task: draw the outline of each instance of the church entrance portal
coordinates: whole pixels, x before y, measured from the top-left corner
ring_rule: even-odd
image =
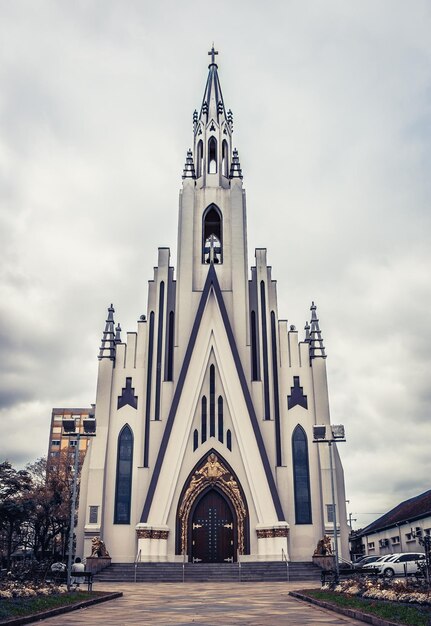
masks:
[[[246,502],[238,480],[229,466],[223,458],[212,450],[197,464],[185,483],[178,507],[178,517],[177,554],[187,555],[190,560],[196,562],[231,562],[237,560],[237,553],[245,555],[247,547],[248,518]]]
[[[233,562],[235,551],[234,543],[236,520],[229,504],[224,496],[214,489],[210,489],[197,502],[192,518],[191,540],[191,556],[193,562]]]

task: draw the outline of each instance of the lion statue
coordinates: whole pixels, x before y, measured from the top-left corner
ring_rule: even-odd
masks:
[[[110,556],[107,550],[104,542],[99,536],[95,536],[92,540],[92,548],[91,557],[107,557],[109,558]]]
[[[323,539],[319,540],[313,556],[321,556],[332,555],[332,549],[331,540],[329,536],[325,535]]]

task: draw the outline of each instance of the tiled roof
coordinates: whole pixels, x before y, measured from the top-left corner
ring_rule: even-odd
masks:
[[[388,527],[395,526],[396,524],[414,520],[431,514],[431,489],[424,493],[404,501],[375,521],[361,531],[361,536],[366,535]]]

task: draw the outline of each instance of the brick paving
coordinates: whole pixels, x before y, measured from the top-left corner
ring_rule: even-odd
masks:
[[[138,626],[270,626],[296,626],[305,625],[312,626],[327,625],[332,626],[363,625],[363,623],[302,602],[289,596],[288,592],[297,588],[315,587],[315,584],[278,582],[274,583],[200,583],[193,584],[169,583],[142,584],[118,583],[100,583],[95,585],[95,590],[122,591],[123,597],[112,601],[41,621],[40,624],[56,626]]]

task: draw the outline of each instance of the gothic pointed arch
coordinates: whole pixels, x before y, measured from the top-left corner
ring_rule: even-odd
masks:
[[[133,449],[133,441],[134,443],[133,433],[129,425],[125,424],[118,435],[117,454],[116,481],[115,492],[114,519],[114,524],[130,524],[131,497],[132,487]]]
[[[309,469],[309,461],[307,436],[302,426],[298,424],[294,430],[292,436],[292,453],[295,507],[295,518],[296,524],[312,524],[311,505],[310,474]]]
[[[226,500],[233,513],[234,537],[235,546],[240,554],[247,553],[249,544],[249,517],[246,499],[236,474],[222,456],[212,448],[195,466],[185,482],[178,504],[177,515],[177,554],[189,554],[191,546],[192,513],[198,503],[204,495],[211,491],[218,493]]]
[[[209,264],[211,263],[218,264],[222,263],[222,250],[223,232],[222,213],[216,204],[210,204],[203,213],[202,224],[202,247],[203,255],[202,262]]]

